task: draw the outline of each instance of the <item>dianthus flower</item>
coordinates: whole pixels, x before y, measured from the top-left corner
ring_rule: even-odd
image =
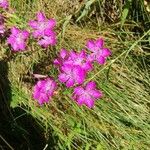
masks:
[[[74,89],[73,98],[77,103],[79,106],[84,105],[85,105],[90,108],[92,108],[93,107],[96,100],[102,97],[102,93],[101,91],[96,89],[96,83],[93,81],[89,82],[85,85],[87,86],[82,87],[84,86],[79,86]]]
[[[52,97],[56,88],[56,82],[50,78],[47,78],[43,80],[39,80],[34,87],[33,92],[33,98],[38,101],[39,104],[41,105],[45,103],[49,102],[49,101]]]
[[[66,64],[68,64],[76,66],[80,66],[83,70],[88,71],[90,71],[92,69],[92,65],[90,61],[88,61],[88,58],[86,52],[83,50],[79,52],[79,53],[74,51],[70,51],[70,54],[67,60],[63,62],[65,63],[64,64],[68,65]]]
[[[54,26],[55,28],[56,22],[54,19],[47,19],[45,15],[41,12],[40,12],[38,13],[37,14],[37,20],[32,20],[29,22],[29,26],[34,29],[33,36],[36,38],[42,37],[49,34],[49,31],[53,30]]]
[[[15,27],[14,26],[11,30],[11,35],[8,37],[7,42],[7,43],[11,45],[13,49],[13,51],[24,51],[26,47],[26,41],[29,36],[29,32],[25,30],[21,30]]]
[[[4,8],[4,9],[8,8],[8,1],[6,0],[0,0],[0,7]]]
[[[89,40],[87,43],[87,48],[92,52],[89,57],[90,60],[92,61],[96,61],[100,64],[104,64],[106,60],[107,57],[111,55],[111,51],[107,48],[104,48],[104,40],[101,38],[95,41],[93,40]]]
[[[67,87],[71,87],[75,85],[76,84],[82,84],[84,81],[86,74],[86,72],[79,66],[65,65],[61,67],[61,73],[59,74],[59,78],[58,76],[60,82],[65,83]]]
[[[40,45],[45,48],[47,48],[49,45],[54,46],[56,43],[56,36],[55,32],[51,31],[48,35],[45,35],[38,41],[39,45]]]

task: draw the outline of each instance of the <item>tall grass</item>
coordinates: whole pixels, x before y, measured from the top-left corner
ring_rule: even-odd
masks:
[[[91,17],[90,12],[85,13],[84,11],[100,8],[99,12],[104,14],[110,11],[103,8],[105,1],[86,1],[82,3],[76,2],[76,8],[70,5],[70,1],[30,0],[22,1],[21,0],[11,1],[11,5],[16,11],[16,17],[12,17],[7,24],[11,27],[13,23],[19,24],[19,27],[26,28],[25,22],[34,17],[36,12],[40,10],[44,11],[48,17],[53,17],[57,19],[58,25],[57,31],[58,33],[58,45],[54,48],[49,48],[46,51],[37,46],[34,40],[28,47],[29,51],[24,53],[16,54],[8,61],[8,77],[11,83],[11,92],[10,113],[12,114],[9,121],[12,128],[16,130],[18,135],[12,135],[16,137],[20,136],[25,141],[16,148],[45,149],[72,149],[85,150],[126,149],[143,149],[148,150],[150,146],[150,142],[149,109],[150,105],[149,98],[150,84],[148,52],[143,49],[144,44],[148,42],[148,38],[150,31],[144,28],[144,30],[138,34],[134,33],[135,27],[143,28],[141,22],[133,19],[136,15],[132,16],[133,11],[130,7],[122,24],[120,15],[116,22],[108,23],[104,18],[100,25],[98,21],[93,23],[94,20],[98,20],[97,15]],[[101,100],[97,101],[95,108],[90,110],[85,107],[78,107],[70,96],[73,90],[68,90],[61,84],[52,102],[41,107],[37,106],[37,104],[32,98],[32,86],[35,81],[31,78],[30,73],[35,71],[41,74],[48,74],[57,78],[57,70],[53,67],[52,62],[56,55],[62,47],[69,49],[73,48],[79,51],[84,46],[87,39],[93,38],[104,37],[106,42],[107,47],[111,48],[113,54],[104,67],[95,64],[95,68],[93,72],[88,75],[87,81],[91,80],[95,80],[99,88],[103,90],[104,96]],[[2,59],[8,57],[6,45],[2,45],[0,54]],[[33,134],[36,142],[35,136],[40,136],[44,141],[40,140],[41,144],[37,138],[37,143],[28,139]],[[13,147],[17,146],[9,137],[4,135],[5,140]],[[28,128],[28,124],[29,118],[32,118],[34,132]],[[137,9],[138,13],[147,15],[147,11]],[[123,12],[124,7],[120,6]],[[41,145],[41,148],[35,146]],[[69,10],[71,6],[72,11]]]

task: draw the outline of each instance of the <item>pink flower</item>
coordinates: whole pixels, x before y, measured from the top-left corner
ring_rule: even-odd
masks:
[[[12,47],[14,52],[15,51],[24,51],[26,47],[26,41],[29,36],[29,32],[25,30],[21,30],[15,27],[14,26],[11,30],[11,34],[7,40],[8,44],[10,44]]]
[[[56,34],[52,31],[50,32],[52,33],[47,36],[45,35],[38,41],[39,45],[40,45],[46,48],[50,45],[53,46],[56,44]]]
[[[61,71],[61,67],[64,65],[67,65],[78,66],[82,68],[83,70],[87,72],[88,71],[92,70],[92,65],[91,63],[88,59],[86,52],[83,50],[79,52],[79,53],[72,50],[70,51],[65,50],[67,49],[61,49],[60,54],[58,58],[54,60],[54,65],[58,66]]]
[[[40,12],[38,13],[37,14],[37,21],[33,20],[32,19],[29,23],[29,26],[34,29],[33,36],[36,38],[42,37],[49,34],[49,31],[53,30],[54,26],[55,28],[56,22],[54,19],[47,19],[45,15],[43,14],[45,13]]]
[[[89,62],[86,54],[84,50],[78,53],[74,51],[70,51],[70,52],[64,49],[62,49],[61,48],[60,55],[57,59],[54,60],[54,64],[59,67],[60,72],[61,72],[59,76],[59,81],[66,84],[67,87],[71,87],[75,85],[76,84],[82,84],[84,82],[86,75],[87,71],[88,71],[92,69],[92,65],[91,62]]]
[[[62,72],[59,74],[59,81],[66,84],[67,87],[71,87],[75,85],[76,84],[82,84],[84,81],[86,74],[86,73],[81,67],[77,66],[67,65],[65,65],[61,67]]]
[[[80,66],[83,70],[88,71],[92,70],[92,65],[90,61],[88,61],[88,58],[86,52],[83,50],[78,53],[74,51],[71,51],[69,57],[65,62],[64,60],[64,64],[68,64],[76,66]]]
[[[0,7],[4,8],[4,9],[8,8],[8,1],[6,0],[0,0]]]
[[[89,57],[90,60],[92,61],[96,61],[100,64],[104,64],[106,60],[107,57],[111,55],[111,51],[107,48],[104,48],[104,41],[103,39],[99,39],[95,41],[91,40],[90,39],[87,43],[87,48],[92,52]]]
[[[74,89],[73,98],[77,103],[79,106],[84,105],[85,105],[90,108],[92,108],[93,107],[95,102],[97,99],[102,97],[102,93],[101,91],[96,89],[96,83],[92,81],[90,82],[88,82],[85,87],[81,86],[79,86]]]
[[[46,79],[38,81],[36,85],[34,86],[33,93],[33,98],[38,101],[38,102],[41,106],[43,103],[47,103],[51,98],[53,95],[56,88],[56,82],[50,78],[46,78]]]

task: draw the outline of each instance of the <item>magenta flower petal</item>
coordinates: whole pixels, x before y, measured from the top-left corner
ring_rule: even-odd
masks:
[[[47,29],[44,30],[44,36],[56,36],[56,33],[53,31],[47,28]]]
[[[74,69],[75,69],[73,65],[64,65],[60,68],[62,68],[62,72],[63,72],[71,76],[74,76],[73,72],[74,74]]]
[[[61,73],[58,77],[61,82],[64,83],[69,79],[69,77],[68,75],[67,77],[65,73]]]
[[[94,50],[92,49],[96,46],[95,45],[94,41],[90,40],[87,42],[86,48],[87,46],[87,49],[92,50]]]
[[[29,32],[27,31],[22,31],[22,36],[25,40],[26,39],[29,37]]]
[[[106,61],[105,57],[101,56],[98,56],[100,57],[96,59],[99,64],[103,65],[105,62]]]
[[[93,81],[89,82],[88,82],[86,86],[86,90],[92,90],[96,88],[96,83]]]
[[[98,98],[102,97],[102,92],[98,90],[91,90],[90,92],[93,97]]]
[[[104,40],[101,38],[97,40],[96,39],[95,45],[100,48],[103,48],[104,44]]]
[[[41,82],[40,80],[34,88],[33,92],[33,96],[36,100],[37,99],[40,97],[40,92],[41,88],[40,84],[41,86],[40,82]]]
[[[87,107],[92,108],[94,107],[94,101],[91,99],[87,99],[86,104]]]
[[[107,57],[111,55],[111,51],[107,48],[103,48],[102,55],[103,57]]]
[[[83,91],[84,93],[84,89],[81,87],[77,87],[75,88],[74,89],[74,93],[78,95],[82,94]]]
[[[68,59],[69,55],[68,51],[65,49],[61,49],[60,52],[59,56],[60,55],[57,59],[54,60],[54,65],[58,66],[60,70],[62,65],[63,65],[64,61]]]
[[[33,28],[33,29],[37,29],[38,25],[37,21],[32,20],[30,21],[29,22],[29,26]]]
[[[81,106],[84,104],[85,104],[84,99],[81,97],[79,97],[77,103],[80,107]]]
[[[37,20],[41,22],[43,22],[46,18],[44,14],[45,13],[40,12],[38,13],[37,14]]]
[[[56,58],[53,62],[55,66],[59,66],[60,64],[59,60],[57,59]]]
[[[40,105],[41,105],[49,101],[49,97],[44,93],[41,93],[38,99],[40,100],[38,101]]]
[[[35,90],[33,96],[36,100],[37,99],[40,97],[40,92],[37,90]]]
[[[25,50],[26,46],[25,43],[21,42],[23,43],[20,42],[18,45],[18,51],[20,49],[21,50]],[[15,49],[14,48],[14,50],[15,50]]]
[[[73,59],[75,59],[77,55],[75,51],[71,50],[70,53],[70,57]]]
[[[67,50],[66,49],[61,49],[60,52],[61,59],[62,57],[64,59],[68,54]]]
[[[79,54],[80,57],[85,58],[86,57],[86,53],[85,50],[81,50]]]
[[[56,26],[56,20],[54,19],[49,19],[48,22],[48,27],[52,29],[53,28]]]
[[[13,51],[19,51],[19,47],[17,43],[15,43],[12,45]]]
[[[74,79],[70,78],[69,78],[66,83],[67,88],[68,87],[72,87],[73,86],[75,82]]]
[[[18,28],[14,27],[12,28],[11,29],[11,33],[15,35],[16,33],[16,35],[20,33],[20,30]]]

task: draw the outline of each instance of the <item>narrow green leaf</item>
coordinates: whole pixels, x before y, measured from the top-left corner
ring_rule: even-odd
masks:
[[[87,1],[87,3],[85,5],[85,7],[83,11],[79,17],[77,18],[76,22],[80,21],[81,19],[87,15],[89,11],[91,6],[95,1],[96,0],[91,0]]]
[[[132,0],[128,0],[126,3],[122,12],[121,21],[121,28],[123,26],[125,22],[128,15],[131,4]]]

